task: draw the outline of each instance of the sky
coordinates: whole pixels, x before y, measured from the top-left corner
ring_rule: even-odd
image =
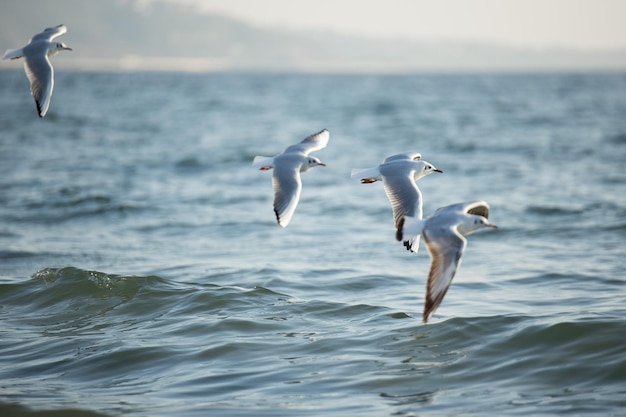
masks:
[[[176,1],[192,3],[204,11],[219,13],[261,26],[295,29],[315,29],[362,36],[434,41],[474,41],[541,49],[563,47],[590,50],[622,48],[626,47],[626,0],[181,0]]]

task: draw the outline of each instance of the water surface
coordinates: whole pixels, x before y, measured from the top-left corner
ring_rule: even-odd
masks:
[[[59,72],[47,118],[39,120],[22,70],[0,71],[0,316],[0,415],[156,416],[279,416],[484,415],[486,409],[498,415],[622,415],[626,406],[626,301],[624,257],[626,221],[626,76],[622,74],[450,75],[377,76],[261,74],[83,73]],[[387,155],[413,150],[445,172],[421,179],[425,214],[450,203],[484,198],[491,206],[490,220],[501,228],[473,234],[453,285],[429,324],[420,323],[429,258],[425,248],[412,255],[395,241],[391,210],[380,184],[362,185],[349,180],[350,169],[377,165]],[[304,173],[302,199],[287,229],[277,227],[272,209],[271,174],[250,167],[254,154],[271,155],[325,127],[331,131],[329,147],[315,154],[329,166]]]

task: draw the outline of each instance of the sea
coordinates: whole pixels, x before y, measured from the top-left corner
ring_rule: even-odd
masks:
[[[78,72],[58,69],[51,105],[46,118],[39,118],[21,65],[0,71],[0,415],[41,417],[360,416],[626,416],[626,73],[500,73],[330,74],[274,73]],[[490,206],[489,220],[499,227],[471,234],[459,269],[442,304],[426,325],[421,318],[430,259],[425,247],[412,254],[396,241],[391,208],[381,183],[362,184],[350,178],[351,169],[377,166],[388,155],[413,151],[444,172],[420,179],[425,216],[448,204],[484,199]],[[323,129],[331,131],[328,147],[312,154],[328,165],[302,173],[303,191],[294,216],[287,228],[278,227],[274,214],[271,172],[252,168],[254,155],[273,155]]]

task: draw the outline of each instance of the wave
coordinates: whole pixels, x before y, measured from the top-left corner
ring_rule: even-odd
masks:
[[[197,331],[216,333],[238,331],[245,328],[264,330],[270,322],[276,334],[293,333],[292,321],[306,316],[321,322],[332,322],[338,318],[362,322],[412,318],[410,314],[381,305],[371,305],[355,301],[347,302],[312,298],[304,299],[289,294],[289,285],[282,280],[270,279],[262,286],[244,287],[233,285],[219,285],[208,282],[178,282],[157,276],[122,275],[70,267],[42,269],[33,274],[32,279],[15,283],[0,284],[0,303],[10,309],[13,315],[50,335],[69,335],[90,334],[112,326],[123,332],[154,327],[166,338],[174,334],[192,334]],[[358,284],[355,280],[337,286],[339,292],[354,291]],[[206,276],[210,279],[223,280],[222,273]],[[308,295],[321,297],[322,292]]]
[[[16,210],[12,213],[6,215],[4,218],[11,222],[20,222],[38,224],[56,224],[81,218],[88,217],[95,217],[99,218],[103,215],[112,214],[116,214],[125,215],[132,212],[143,211],[146,207],[141,204],[117,201],[110,197],[105,195],[94,195],[90,196],[83,196],[61,201],[39,201],[31,202],[25,205],[23,210]]]
[[[31,251],[21,250],[0,250],[0,259],[26,258],[38,256],[39,254]]]
[[[292,297],[261,286],[246,288],[235,286],[223,286],[210,283],[181,283],[157,276],[124,275],[108,273],[71,267],[45,268],[34,273],[31,280],[9,284],[0,284],[0,300],[3,304],[29,311],[39,311],[46,317],[54,317],[58,322],[79,321],[87,323],[93,318],[104,321],[111,319],[104,316],[116,315],[127,320],[147,320],[167,316],[171,317],[208,314],[225,317],[243,312],[254,311],[257,307],[282,305],[294,302]]]
[[[52,410],[42,411],[35,410],[16,404],[4,404],[0,403],[0,415],[15,417],[92,417],[106,417],[109,415],[93,411],[75,408],[60,408]]]
[[[530,214],[534,214],[547,217],[583,215],[588,218],[595,217],[606,219],[614,216],[618,222],[622,219],[625,213],[625,208],[617,202],[611,201],[593,201],[587,203],[569,202],[542,204],[532,204],[526,207],[525,211]]]
[[[569,316],[497,315],[482,317],[455,317],[421,325],[419,318],[381,306],[329,300],[320,292],[317,298],[300,299],[274,288],[278,281],[250,287],[220,285],[199,281],[182,283],[158,276],[121,275],[70,267],[41,269],[29,280],[14,284],[0,284],[0,304],[12,313],[8,325],[27,331],[27,344],[14,331],[7,341],[18,340],[13,349],[5,350],[5,363],[20,363],[10,368],[16,377],[8,385],[14,387],[18,378],[37,376],[40,380],[57,376],[71,388],[86,387],[98,393],[97,405],[113,401],[110,397],[130,388],[146,394],[149,400],[164,395],[189,398],[201,395],[209,401],[233,401],[250,407],[261,399],[276,407],[290,396],[298,397],[310,394],[312,402],[336,392],[349,399],[354,394],[377,397],[401,409],[451,400],[454,407],[461,407],[463,395],[481,390],[511,399],[510,389],[535,399],[558,395],[564,388],[576,391],[601,386],[610,391],[626,379],[626,361],[622,353],[623,320],[605,315]],[[344,291],[359,291],[357,273],[350,269],[332,269],[347,280]],[[245,271],[260,276],[272,277],[282,270],[269,268]],[[38,399],[58,404],[66,397]],[[126,395],[127,411],[133,410],[132,398]],[[208,281],[219,281],[218,273],[204,277]],[[553,279],[574,280],[557,273]],[[541,276],[523,278],[525,285]],[[231,271],[233,277],[242,272]]]
[[[130,292],[135,293],[142,287],[167,282],[166,280],[156,276],[128,276],[81,269],[74,267],[66,267],[62,268],[45,268],[34,273],[32,277],[37,280],[42,280],[49,284],[55,284],[55,289],[72,288],[71,293],[75,295],[99,293],[104,291],[114,295]]]
[[[586,211],[586,207],[559,206],[552,205],[529,205],[526,210],[528,213],[548,216],[563,215],[568,215],[581,214]]]
[[[558,320],[552,317],[543,319],[525,315],[497,316],[487,317],[472,317],[454,318],[424,326],[416,326],[412,338],[423,342],[422,349],[427,346],[431,362],[421,366],[431,369],[445,365],[446,378],[451,378],[450,383],[477,386],[499,380],[501,384],[519,387],[528,386],[534,391],[558,387],[576,390],[597,386],[617,386],[626,379],[626,358],[623,354],[623,345],[619,340],[624,331],[622,318],[605,316]],[[412,363],[418,365],[424,361],[424,355],[406,340],[392,343],[396,349],[406,349]]]
[[[616,335],[623,333],[623,320],[602,317],[543,324],[534,324],[522,328],[514,332],[507,338],[502,338],[481,348],[480,357],[485,360],[491,355],[498,355],[498,362],[482,369],[485,376],[495,373],[510,375],[510,377],[524,378],[527,383],[533,383],[554,385],[563,384],[568,387],[591,386],[601,384],[610,384],[622,381],[626,378],[626,362],[621,344],[617,342]]]

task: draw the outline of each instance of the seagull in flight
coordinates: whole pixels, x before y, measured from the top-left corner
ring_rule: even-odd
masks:
[[[408,236],[422,235],[431,258],[431,264],[426,289],[425,303],[423,313],[423,322],[426,323],[441,303],[461,262],[461,258],[467,245],[466,236],[486,227],[493,228],[498,227],[488,221],[489,205],[484,200],[471,202],[454,204],[440,208],[431,215],[425,219],[404,217],[400,220],[396,234],[397,240],[402,241]]]
[[[287,226],[291,220],[299,201],[302,188],[301,173],[309,170],[317,166],[327,166],[317,158],[309,155],[312,152],[320,150],[327,146],[330,135],[329,131],[325,129],[317,133],[310,135],[300,142],[287,148],[281,153],[272,157],[256,156],[253,161],[253,166],[262,170],[274,169],[272,180],[274,195],[274,210],[278,224],[283,228]]]
[[[7,50],[2,59],[5,60],[13,60],[24,57],[24,66],[26,74],[30,82],[31,92],[36,104],[39,117],[43,118],[46,114],[48,110],[54,85],[54,71],[49,59],[49,57],[63,50],[73,50],[62,42],[55,42],[54,39],[66,33],[68,28],[64,25],[59,25],[55,27],[47,28],[32,37],[27,45],[21,48]]]
[[[364,184],[370,184],[378,181],[382,181],[388,199],[392,207],[394,222],[396,230],[401,219],[405,217],[411,217],[422,218],[422,194],[416,183],[417,180],[435,172],[441,173],[443,172],[432,164],[421,159],[421,154],[414,152],[406,152],[389,156],[377,167],[362,169],[352,169],[351,178],[357,180]],[[419,245],[419,237],[413,241],[404,240],[404,244],[409,250],[413,245],[416,249]]]

